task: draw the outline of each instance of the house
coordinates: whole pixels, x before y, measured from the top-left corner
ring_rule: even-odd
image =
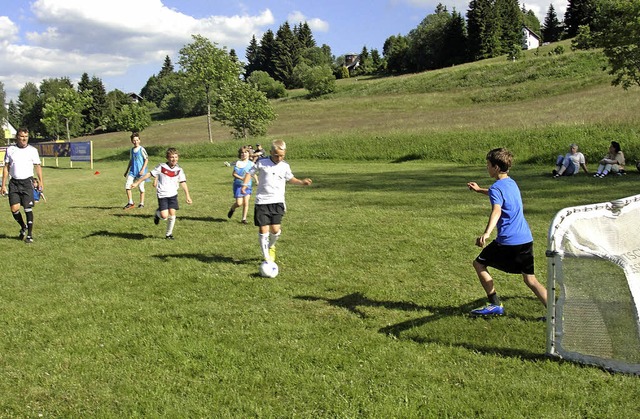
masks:
[[[128,95],[131,99],[132,103],[139,103],[143,101],[143,98],[139,95],[133,92],[131,93],[128,94]]]
[[[526,50],[535,49],[539,47],[541,43],[541,37],[529,28],[525,26],[523,28],[523,49]]]
[[[346,54],[344,57],[345,63],[344,61],[344,66],[348,69],[350,76],[356,68],[359,67],[360,63],[359,54],[351,53],[350,54]]]
[[[3,121],[2,122],[2,129],[4,133],[4,138],[6,139],[10,139],[15,138],[17,131],[9,121],[5,120]]]

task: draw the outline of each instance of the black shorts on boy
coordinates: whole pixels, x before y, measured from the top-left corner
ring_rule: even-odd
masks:
[[[276,203],[274,204],[256,204],[254,211],[254,225],[258,227],[269,225],[281,225],[283,217],[285,213],[285,207],[283,203]]]
[[[533,242],[526,243],[521,245],[503,245],[494,240],[487,246],[483,249],[475,260],[482,265],[492,267],[507,273],[516,274],[521,274],[534,275],[534,269]]]

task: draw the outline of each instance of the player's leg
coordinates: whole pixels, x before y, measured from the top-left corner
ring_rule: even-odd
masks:
[[[167,227],[166,231],[165,238],[169,239],[173,239],[173,230],[175,225],[176,217],[176,212],[179,208],[177,195],[173,197],[166,198],[168,202],[167,215],[166,217],[167,221]]]
[[[126,180],[125,185],[125,189],[127,197],[127,203],[123,208],[124,210],[128,209],[133,208],[134,204],[133,201],[131,188],[134,181],[134,177],[129,175]]]
[[[533,274],[523,274],[523,279],[525,283],[533,292],[536,296],[546,307],[547,305],[547,292],[546,288],[541,284]]]
[[[23,240],[26,236],[27,232],[27,227],[24,221],[21,213],[20,208],[22,201],[20,190],[17,180],[11,179],[9,183],[9,188],[8,195],[10,208],[13,217],[20,226],[19,240]]]
[[[141,182],[138,186],[140,193],[140,201],[138,207],[138,208],[142,208],[144,207],[145,199],[145,182]]]
[[[247,223],[247,219],[248,211],[250,200],[251,195],[249,194],[248,194],[242,198],[242,206],[243,210],[242,215],[242,221],[245,225]]]

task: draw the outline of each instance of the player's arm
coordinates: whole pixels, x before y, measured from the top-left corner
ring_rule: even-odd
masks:
[[[484,188],[482,188],[475,182],[468,182],[467,185],[468,189],[473,191],[484,194],[484,195],[488,195],[488,189]]]
[[[294,177],[289,180],[289,183],[300,185],[307,186],[312,184],[312,180],[310,178],[300,179]]]
[[[191,199],[188,187],[186,181],[180,183],[181,187],[184,191],[186,196],[186,203],[188,204],[192,204],[192,199]]]
[[[139,173],[140,175],[144,174],[145,171],[148,165],[148,158],[145,157],[143,165]]]
[[[498,204],[493,204],[491,213],[489,217],[489,220],[485,229],[484,233],[476,239],[476,245],[480,247],[484,247],[491,234],[493,230],[496,226],[499,219],[501,215],[501,206]]]
[[[131,158],[128,163],[127,167],[124,173],[124,177],[127,177],[131,168],[132,163]]]
[[[137,187],[138,187],[139,184],[152,176],[151,172],[148,172],[140,178],[134,182],[132,183],[131,188],[133,189]]]
[[[2,172],[2,180],[1,189],[0,191],[3,195],[7,193],[6,184],[8,178],[9,168],[9,163],[5,162]]]
[[[35,166],[34,164],[34,168],[39,181],[38,190],[41,191],[44,189],[44,185],[42,172],[42,168],[40,164],[36,164]]]
[[[251,178],[251,173],[249,172],[247,172],[243,178],[243,185],[241,189],[241,192],[243,195],[246,194],[246,190],[248,186],[249,182]]]

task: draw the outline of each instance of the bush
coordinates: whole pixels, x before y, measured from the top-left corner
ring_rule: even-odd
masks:
[[[272,99],[284,98],[287,94],[285,86],[283,83],[275,80],[266,72],[257,70],[251,73],[251,75],[247,78],[247,82],[254,85],[257,89],[265,94],[267,98]]]
[[[301,76],[303,87],[309,91],[309,97],[315,97],[334,92],[336,88],[335,77],[330,67],[328,66],[319,66],[315,67],[308,67],[302,72]]]

